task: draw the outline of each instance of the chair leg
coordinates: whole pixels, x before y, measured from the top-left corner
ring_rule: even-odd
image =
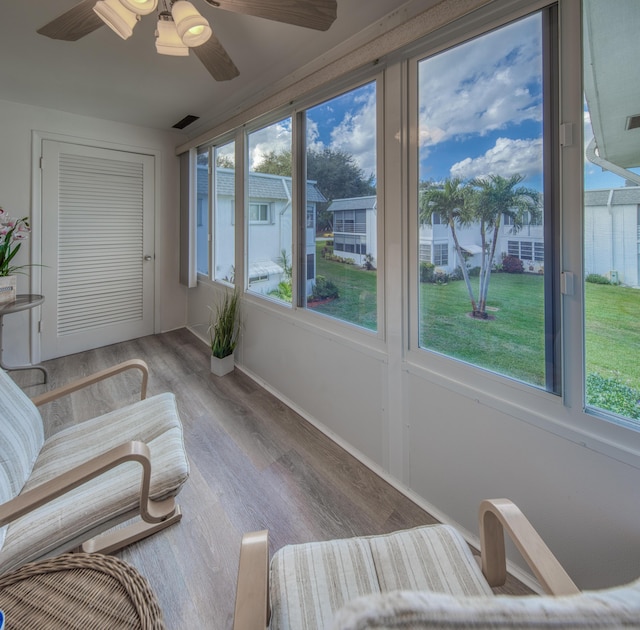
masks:
[[[131,524],[124,527],[110,530],[84,542],[78,550],[83,552],[109,554],[113,553],[133,543],[143,539],[164,529],[181,520],[182,514],[178,505],[176,505],[173,514],[166,519],[156,523],[149,523],[142,520],[137,520]]]

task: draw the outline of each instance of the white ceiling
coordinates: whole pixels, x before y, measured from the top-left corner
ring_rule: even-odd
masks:
[[[163,129],[167,129],[188,114],[200,115],[200,119],[184,131],[191,138],[209,127],[212,120],[220,120],[224,113],[253,103],[257,94],[286,79],[292,72],[365,29],[404,4],[407,0],[338,0],[338,18],[327,32],[321,32],[216,9],[199,0],[192,1],[210,22],[214,31],[240,71],[240,76],[228,82],[215,82],[193,53],[188,58],[159,55],[155,52],[155,14],[143,17],[129,40],[123,40],[106,26],[75,42],[53,40],[37,34],[36,30],[76,4],[76,0],[11,0],[3,3],[0,32],[0,98],[83,115]]]

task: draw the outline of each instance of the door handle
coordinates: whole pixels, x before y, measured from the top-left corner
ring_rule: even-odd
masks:
[[[152,260],[152,256],[150,255],[145,255],[144,258],[145,261],[149,261]]]

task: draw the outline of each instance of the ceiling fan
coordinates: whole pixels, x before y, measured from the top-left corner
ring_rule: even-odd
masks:
[[[164,5],[164,10],[159,10],[158,0],[84,0],[37,30],[39,34],[55,39],[70,41],[75,41],[91,33],[106,24],[125,40],[130,36],[135,25],[144,16],[158,10],[158,27],[156,31],[156,49],[159,54],[188,55],[191,48],[216,81],[230,80],[239,75],[239,71],[211,29],[207,21],[188,0],[160,0]],[[275,21],[323,31],[328,29],[337,17],[337,0],[204,0],[208,5],[232,12],[260,17]]]

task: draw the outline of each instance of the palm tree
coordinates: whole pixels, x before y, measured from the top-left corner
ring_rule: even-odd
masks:
[[[473,217],[470,211],[471,206],[469,202],[472,191],[466,183],[460,178],[446,178],[442,184],[431,184],[421,194],[419,206],[419,219],[421,223],[431,225],[434,213],[438,213],[442,221],[446,222],[451,232],[458,258],[459,264],[470,298],[473,312],[477,312],[477,307],[462,249],[459,242],[456,230],[456,225],[467,225],[473,221]]]
[[[499,175],[490,175],[486,177],[473,179],[470,184],[474,189],[474,194],[468,197],[468,201],[472,207],[475,220],[480,224],[482,255],[482,261],[479,282],[479,299],[478,306],[472,314],[476,317],[487,318],[486,305],[490,276],[495,254],[503,214],[511,219],[514,232],[520,231],[526,219],[533,220],[540,215],[540,193],[535,190],[522,186],[515,188],[524,179],[524,175],[516,174],[506,178]]]

